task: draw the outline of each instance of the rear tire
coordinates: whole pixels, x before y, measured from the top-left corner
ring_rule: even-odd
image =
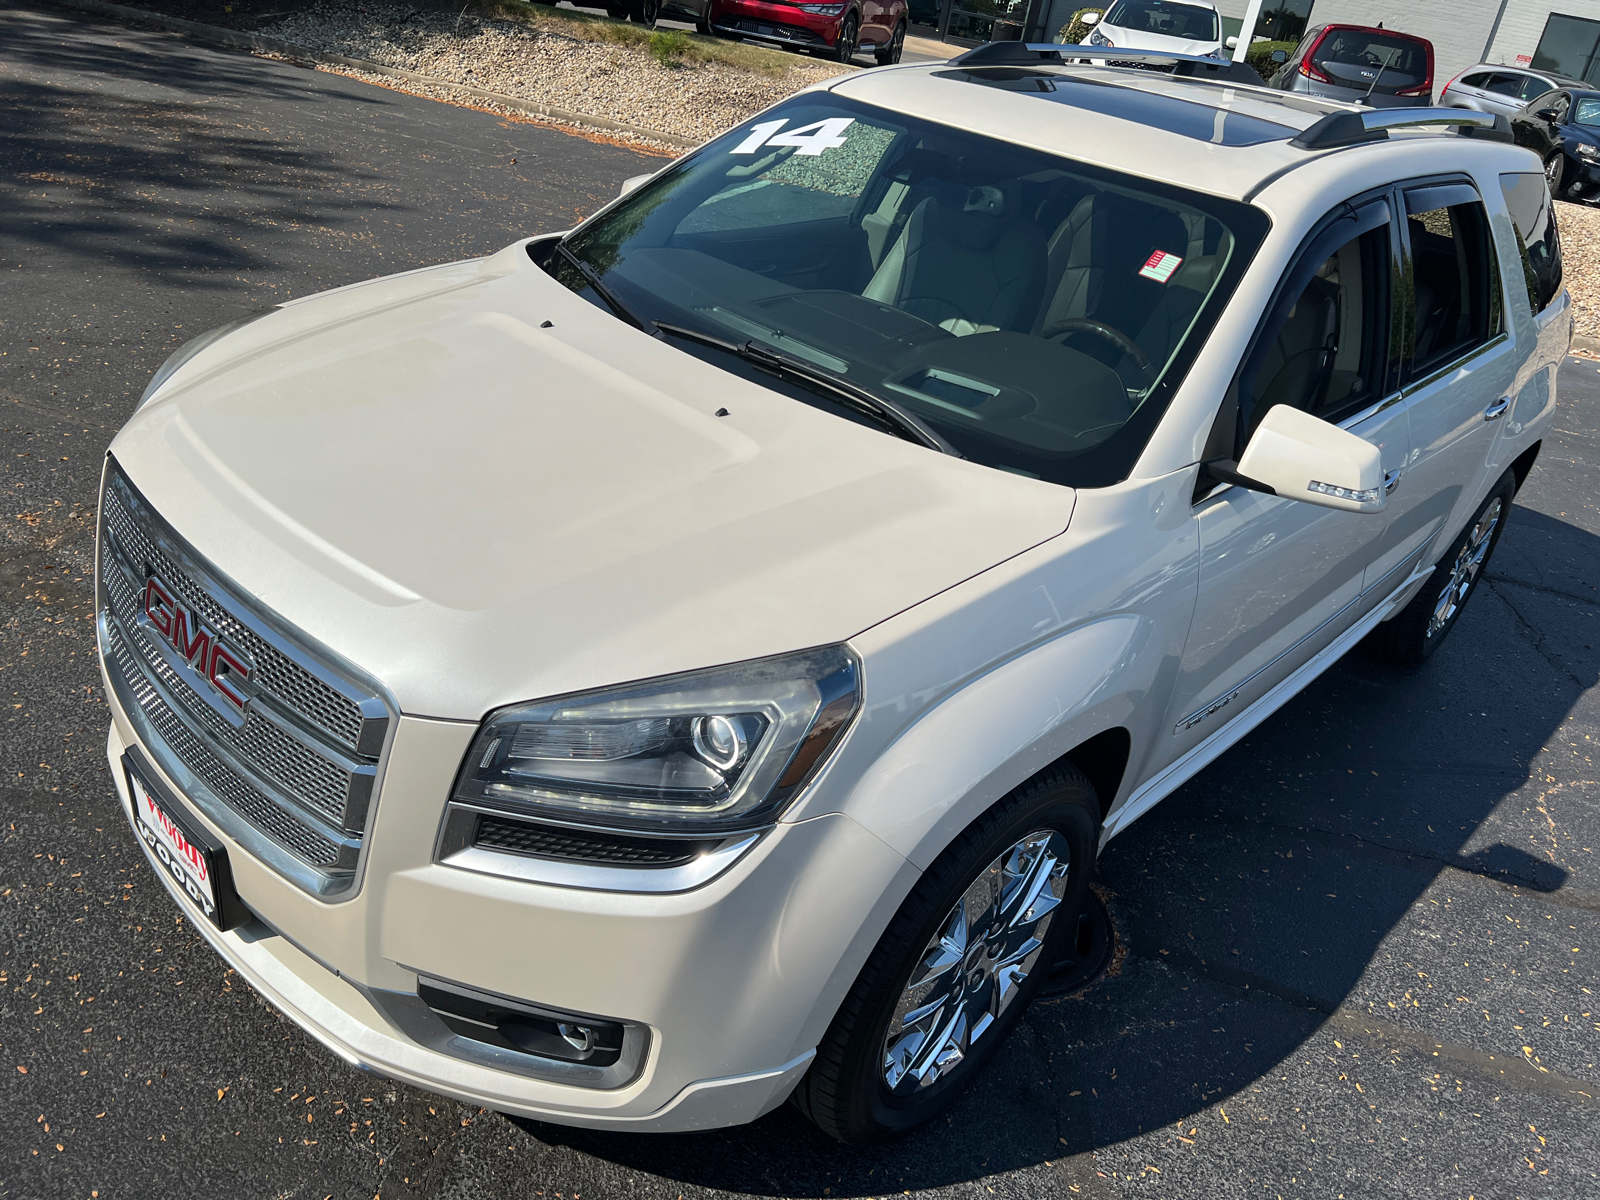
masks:
[[[629,19],[629,7],[627,3],[611,0],[605,4],[605,10],[611,18],[619,21]]]
[[[890,923],[837,1012],[791,1102],[821,1130],[845,1143],[868,1143],[922,1124],[951,1103],[978,1073],[1023,1014],[1059,957],[1059,946],[1076,931],[1097,851],[1100,807],[1093,787],[1075,766],[1051,767],[1008,795],[961,833],[921,878]]]
[[[1371,636],[1371,647],[1381,656],[1404,666],[1419,666],[1434,654],[1456,624],[1482,576],[1503,531],[1516,489],[1514,473],[1507,471],[1443,556],[1417,594],[1397,616],[1378,626]]]
[[[877,65],[886,66],[898,64],[901,60],[906,34],[906,24],[902,21],[896,27],[888,43],[884,46],[875,50],[875,57]]]
[[[653,28],[659,16],[660,10],[660,0],[629,0],[628,9],[629,20],[649,28]]]

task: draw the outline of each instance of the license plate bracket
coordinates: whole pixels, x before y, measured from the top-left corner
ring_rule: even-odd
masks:
[[[131,752],[123,756],[122,763],[128,784],[134,828],[159,870],[206,915],[219,930],[229,930],[252,919],[235,889],[226,848],[205,830],[176,796],[153,780],[153,773],[141,769]]]

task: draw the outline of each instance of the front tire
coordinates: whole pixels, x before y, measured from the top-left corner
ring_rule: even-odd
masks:
[[[823,1131],[845,1143],[868,1143],[922,1124],[951,1103],[978,1073],[1023,1014],[1059,956],[1057,948],[1076,928],[1096,856],[1100,808],[1093,788],[1077,768],[1058,765],[1015,790],[966,829],[935,861],[901,906],[842,1003],[792,1100]]]
[[[1507,472],[1440,560],[1420,590],[1399,615],[1378,626],[1373,634],[1373,646],[1382,656],[1405,666],[1418,666],[1433,655],[1457,623],[1497,545],[1516,490],[1514,474]]]
[[[653,28],[659,16],[660,10],[660,0],[629,0],[628,9],[629,20],[649,28]]]
[[[1553,198],[1560,199],[1562,195],[1562,187],[1565,174],[1565,157],[1564,152],[1558,149],[1545,162],[1545,173],[1549,189]]]
[[[847,64],[852,61],[858,48],[859,38],[859,26],[857,18],[854,13],[850,13],[843,20],[834,48],[833,56],[838,62]]]

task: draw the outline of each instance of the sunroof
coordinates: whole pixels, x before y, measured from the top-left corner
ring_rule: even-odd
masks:
[[[932,72],[937,77],[1037,96],[1042,99],[1151,126],[1199,141],[1230,147],[1248,146],[1294,137],[1298,129],[1244,114],[1069,73],[1013,68],[981,68],[970,70],[950,69]]]

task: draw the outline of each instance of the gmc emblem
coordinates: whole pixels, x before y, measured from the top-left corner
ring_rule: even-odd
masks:
[[[143,614],[150,628],[171,646],[192,671],[206,681],[227,704],[242,714],[247,710],[248,700],[229,681],[236,680],[241,683],[250,677],[253,668],[244,658],[224,645],[216,632],[206,627],[194,613],[181,606],[162,582],[153,575],[148,578],[143,599]]]

